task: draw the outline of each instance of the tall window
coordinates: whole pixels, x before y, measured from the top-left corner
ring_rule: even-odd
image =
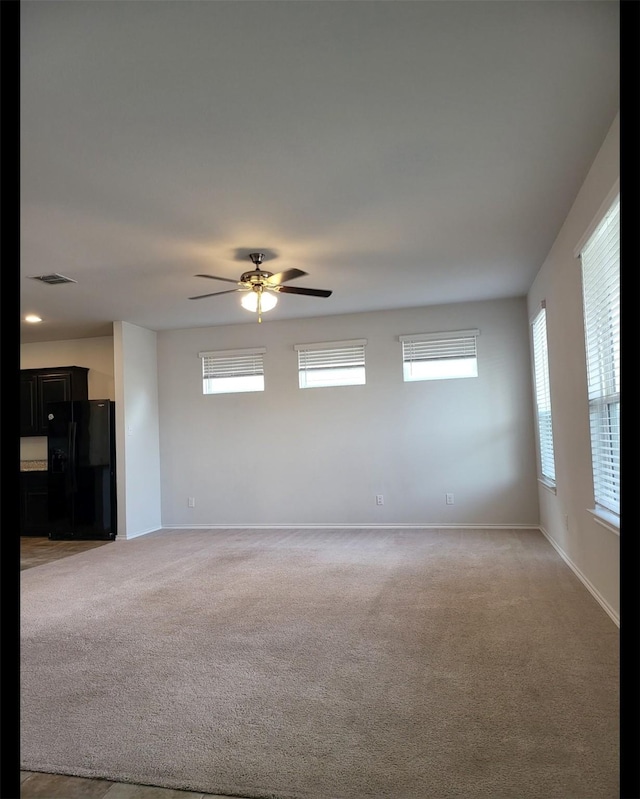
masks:
[[[584,317],[594,490],[596,508],[619,515],[620,509],[620,257],[620,200],[618,196],[580,252],[582,272]]]
[[[406,335],[398,337],[402,344],[403,362],[403,376],[405,382],[412,381],[478,377],[476,340],[479,329]]]
[[[550,485],[555,485],[555,467],[549,377],[546,314],[546,305],[544,301],[540,310],[535,317],[532,324],[532,336],[534,367],[534,380],[537,422],[540,458],[540,475],[543,481]]]
[[[366,383],[365,366],[365,351],[366,339],[294,345],[298,353],[299,388],[325,387],[347,385],[360,385]]]
[[[264,391],[264,378],[263,355],[266,349],[261,348],[246,350],[235,350],[204,352],[199,353],[202,363],[203,394]]]

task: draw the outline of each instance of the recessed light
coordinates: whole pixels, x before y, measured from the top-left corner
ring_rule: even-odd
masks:
[[[32,314],[25,316],[25,321],[31,323],[37,323],[42,321],[42,320],[39,316]]]

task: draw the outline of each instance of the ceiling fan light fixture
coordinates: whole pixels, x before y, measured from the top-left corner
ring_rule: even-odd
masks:
[[[244,294],[241,299],[241,305],[247,310],[253,312],[258,312],[258,296],[261,295],[260,303],[262,312],[268,311],[274,308],[277,303],[277,298],[274,293],[267,291],[260,291],[253,290]]]

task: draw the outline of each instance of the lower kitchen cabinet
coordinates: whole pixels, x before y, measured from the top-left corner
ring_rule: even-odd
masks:
[[[49,529],[48,516],[48,471],[25,471],[20,473],[20,536],[48,536]]]

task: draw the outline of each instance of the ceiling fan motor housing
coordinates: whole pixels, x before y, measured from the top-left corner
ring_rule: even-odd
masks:
[[[242,274],[240,280],[241,283],[247,283],[253,285],[263,285],[267,279],[272,276],[273,273],[261,270],[256,271],[249,271]]]
[[[264,253],[258,252],[248,254],[250,259],[257,268],[253,271],[246,272],[241,275],[240,282],[249,284],[253,286],[258,286],[263,284],[273,273],[261,270],[260,267],[264,260]]]

